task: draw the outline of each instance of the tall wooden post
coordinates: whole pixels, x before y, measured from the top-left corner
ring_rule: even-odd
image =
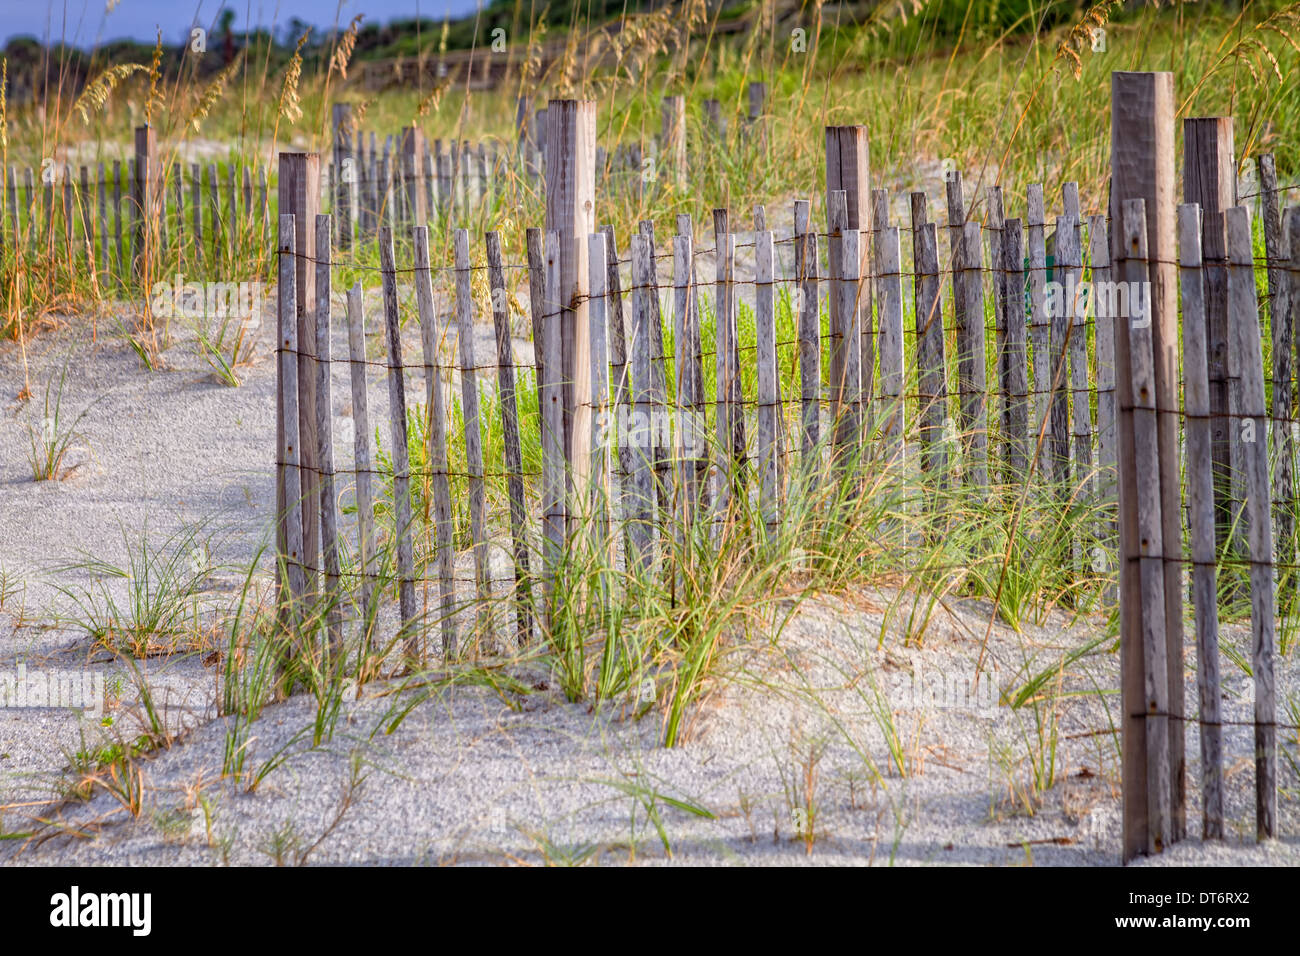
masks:
[[[1169,713],[1184,714],[1181,594],[1181,545],[1178,424],[1178,334],[1175,210],[1174,114],[1176,109],[1173,73],[1112,73],[1112,151],[1111,222],[1118,223],[1125,200],[1144,199],[1150,288],[1147,315],[1136,317],[1150,322],[1155,408],[1159,410],[1156,428],[1163,555],[1176,559],[1164,561],[1163,617]],[[1139,488],[1134,425],[1134,405],[1128,331],[1136,316],[1115,316],[1119,496],[1123,775],[1122,855],[1125,862],[1147,851],[1147,765],[1143,634],[1148,622],[1144,613],[1139,564],[1142,554],[1137,505]],[[1168,738],[1171,817],[1167,834],[1177,841],[1185,832],[1183,724],[1178,720]],[[1111,228],[1112,259],[1128,258],[1120,228]]]
[[[585,397],[590,395],[589,326],[587,298],[589,291],[588,235],[595,230],[594,183],[596,127],[596,105],[594,101],[551,100],[546,111],[546,230],[556,232],[559,240],[559,290],[562,367],[560,371],[564,414],[564,447],[571,474],[571,488],[587,489],[590,463],[591,408]],[[578,515],[577,508],[568,513]]]
[[[425,195],[420,180],[424,167],[424,156],[427,150],[425,136],[419,128],[413,125],[403,129],[401,139],[401,158],[402,182],[405,193],[407,213],[414,226],[426,225]]]
[[[1227,416],[1230,408],[1228,365],[1230,334],[1227,288],[1228,280],[1225,211],[1235,205],[1236,181],[1232,117],[1186,118],[1183,123],[1184,159],[1184,201],[1202,206],[1202,251],[1205,282],[1205,315],[1210,409],[1211,449],[1215,493],[1216,543],[1221,550],[1227,543],[1233,526],[1234,510],[1232,490],[1233,456],[1232,423]]]
[[[278,192],[280,215],[294,215],[298,370],[300,451],[303,539],[303,564],[308,598],[316,592],[317,569],[321,568],[320,487],[316,417],[315,321],[316,297],[314,260],[316,256],[314,223],[319,212],[320,180],[320,157],[318,153],[281,153],[279,157],[279,177]]]
[[[157,155],[156,130],[147,125],[135,128],[134,139],[135,157],[134,176],[131,186],[135,255],[133,262],[133,273],[137,278],[145,274],[146,259],[152,250],[152,236],[156,234],[156,224],[159,218],[158,202],[159,198],[162,166]]]
[[[332,107],[332,114],[335,190],[332,202],[338,246],[342,250],[350,249],[352,242],[357,174],[353,143],[354,127],[353,107],[351,103],[335,103]]]
[[[685,181],[687,163],[685,97],[680,95],[665,97],[662,106],[662,127],[661,138],[663,145],[662,155],[664,162],[670,169],[675,182],[680,185]]]
[[[869,140],[866,126],[826,127],[826,162],[827,208],[831,209],[831,197],[834,192],[844,190],[848,214],[843,228],[861,231],[859,276],[861,280],[858,327],[860,335],[860,383],[849,383],[848,387],[857,390],[864,409],[870,405],[873,397],[874,341],[872,320],[872,288],[869,281],[871,245],[866,241],[868,235],[874,236],[870,202]],[[871,416],[864,414],[860,419],[867,428]],[[853,324],[843,319],[841,329],[849,328]]]

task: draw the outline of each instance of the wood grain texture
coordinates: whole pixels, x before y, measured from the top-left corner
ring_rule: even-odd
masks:
[[[1249,517],[1247,540],[1250,565],[1252,653],[1251,658],[1254,689],[1254,724],[1257,839],[1262,840],[1277,836],[1277,741],[1274,661],[1277,640],[1270,481],[1266,432],[1268,425],[1249,209],[1236,205],[1225,212],[1228,253],[1228,296],[1233,336],[1230,348],[1236,352],[1241,384],[1240,435],[1244,469],[1245,507]]]
[[[485,242],[496,349],[497,387],[502,423],[503,446],[510,514],[511,554],[515,580],[516,637],[519,648],[526,647],[532,639],[529,548],[526,531],[527,517],[521,445],[509,308],[509,295],[499,232],[491,231],[485,235]]]
[[[1204,839],[1224,838],[1224,802],[1217,592],[1217,561],[1208,372],[1200,209],[1195,203],[1179,206],[1179,252],[1183,323],[1183,361],[1188,523],[1192,562],[1191,586],[1196,636],[1202,799],[1202,834]]]
[[[425,379],[426,448],[425,452],[432,500],[436,563],[439,585],[439,611],[437,618],[440,623],[444,661],[451,659],[457,653],[458,637],[455,616],[455,597],[452,507],[448,471],[447,408],[445,372],[440,352],[429,253],[428,228],[422,226],[414,228],[414,281],[418,308]]]
[[[386,332],[391,453],[392,457],[396,548],[396,569],[400,615],[402,626],[399,634],[409,666],[414,666],[420,659],[420,634],[416,624],[416,605],[414,587],[413,517],[411,508],[407,405],[405,396],[404,365],[392,231],[384,225],[379,232],[380,267]]]
[[[1178,384],[1177,290],[1176,286],[1174,121],[1176,102],[1172,73],[1112,73],[1111,199],[1112,223],[1126,200],[1140,198],[1145,201],[1151,288],[1150,309],[1157,408],[1177,408]],[[1181,553],[1179,430],[1178,416],[1162,414],[1157,424],[1164,547],[1169,554]],[[1184,713],[1181,563],[1172,560],[1165,565],[1165,631],[1169,705],[1172,713]],[[1170,734],[1171,838],[1180,840],[1185,832],[1185,770],[1183,733]],[[1126,716],[1141,712],[1133,704],[1142,698],[1140,685],[1130,683],[1130,674],[1142,674],[1142,665],[1135,659],[1125,659],[1122,701]],[[1135,607],[1137,581],[1121,567],[1121,634],[1127,634],[1139,622],[1124,619],[1125,591],[1129,591],[1128,607]],[[1143,852],[1148,842],[1134,826],[1125,825],[1124,858]],[[1124,517],[1124,501],[1136,491],[1120,474],[1121,539],[1136,532]],[[1131,429],[1120,428],[1119,460],[1132,460]],[[1133,774],[1144,774],[1134,753],[1126,752],[1124,759],[1126,787]],[[1113,258],[1123,240],[1118,234],[1111,236]],[[1116,397],[1122,409],[1127,397],[1121,393]],[[1126,726],[1137,729],[1131,717],[1126,717]],[[1136,640],[1127,646],[1137,654]]]

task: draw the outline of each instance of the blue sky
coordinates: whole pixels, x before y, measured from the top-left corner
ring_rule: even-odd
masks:
[[[449,14],[457,18],[474,11],[479,0],[291,0],[116,0],[0,0],[0,44],[20,35],[33,35],[40,39],[63,39],[86,48],[105,41],[124,38],[153,42],[156,30],[161,27],[165,42],[177,43],[186,38],[192,24],[211,26],[223,5],[235,11],[237,30],[249,25],[276,27],[280,33],[292,17],[326,28],[337,19],[344,24],[358,13],[365,13],[367,22],[386,22],[395,18],[416,15],[438,19]]]

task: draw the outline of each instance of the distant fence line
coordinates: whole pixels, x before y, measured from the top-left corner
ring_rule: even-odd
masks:
[[[143,257],[170,254],[193,257],[195,266],[230,266],[268,243],[278,204],[278,183],[265,166],[242,159],[187,163],[160,150],[153,128],[136,128],[131,158],[79,165],[47,159],[39,168],[11,166],[0,178],[0,249],[32,255],[52,252],[91,271],[101,289],[129,289],[142,272]],[[438,222],[446,228],[504,200],[511,177],[532,184],[545,176],[545,108],[534,111],[530,97],[518,98],[516,146],[504,152],[498,142],[435,139],[430,143],[416,125],[381,140],[376,132],[355,129],[352,104],[333,105],[333,148],[318,177],[321,202],[327,202],[336,219],[335,240],[346,250],[357,236],[374,236],[381,225],[405,229],[418,222]],[[626,188],[643,195],[661,175],[681,181],[687,173],[685,99],[666,97],[661,136],[595,150],[595,175],[602,188]],[[717,100],[705,100],[708,134],[701,148],[713,148],[727,132]],[[767,86],[753,83],[745,134],[760,127]]]

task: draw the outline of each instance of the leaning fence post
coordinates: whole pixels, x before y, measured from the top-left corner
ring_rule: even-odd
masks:
[[[802,439],[801,458],[806,480],[814,481],[820,461],[821,344],[818,288],[817,233],[809,231],[795,236],[796,247],[799,251],[798,262],[798,327]]]
[[[997,266],[1002,276],[1003,296],[1003,340],[1000,371],[1005,399],[1003,422],[1005,462],[1005,480],[1008,485],[1022,480],[1029,468],[1028,401],[1028,380],[1025,303],[1023,224],[1019,218],[1003,220],[1000,243],[1001,261]]]
[[[1221,549],[1228,545],[1239,510],[1239,496],[1234,494],[1234,471],[1240,443],[1232,435],[1230,386],[1229,382],[1230,328],[1227,299],[1225,211],[1235,204],[1236,182],[1233,121],[1231,117],[1202,117],[1183,120],[1183,168],[1184,202],[1198,203],[1202,211],[1202,242],[1205,283],[1208,362],[1215,487],[1217,542]]]
[[[676,453],[675,478],[679,503],[674,512],[680,522],[679,540],[687,539],[694,521],[697,498],[695,461],[705,437],[703,422],[696,419],[694,406],[695,374],[691,310],[693,245],[691,235],[676,235],[673,240],[674,310],[674,375],[676,399]],[[761,287],[756,289],[756,316],[761,310]]]
[[[293,153],[281,152],[280,156],[279,209],[295,215],[297,256],[295,278],[297,291],[299,362],[298,378],[303,473],[302,492],[304,501],[303,542],[308,592],[315,594],[320,552],[319,463],[317,459],[318,438],[315,419],[316,393],[314,320],[316,303],[314,259],[316,255],[314,222],[319,210],[319,155],[314,153]],[[214,238],[219,218],[215,200],[217,188],[215,166],[209,166]]]
[[[965,457],[963,472],[967,482],[978,496],[986,493],[988,489],[985,332],[983,310],[981,227],[978,221],[968,221],[960,228],[961,240],[954,239],[954,251],[960,250],[953,262],[954,281],[960,289],[960,310],[956,312],[958,360],[959,425]]]
[[[1101,292],[1113,288],[1107,222],[1104,214],[1090,217],[1089,237],[1095,325],[1098,461],[1098,497],[1104,510],[1097,536],[1099,541],[1111,542],[1117,533],[1114,503],[1116,492],[1116,438],[1114,316],[1110,302],[1111,296]]]
[[[664,145],[664,153],[674,181],[679,185],[684,184],[686,178],[687,158],[685,97],[680,95],[666,96],[662,104],[662,137]]]
[[[944,436],[947,401],[946,368],[942,301],[942,282],[938,264],[937,224],[926,221],[926,201],[924,193],[914,191],[911,195],[915,300],[916,359],[918,372],[918,410],[922,470],[938,492],[947,487],[947,469]]]
[[[477,595],[480,601],[480,623],[485,625],[487,621],[486,609],[489,596],[487,543],[486,536],[486,505],[483,472],[484,472],[477,375],[473,338],[473,302],[471,286],[468,230],[458,228],[454,235],[457,334],[461,364],[462,409],[464,422],[471,533]]]
[[[384,312],[387,335],[387,352],[392,452],[395,535],[397,539],[397,566],[399,605],[405,653],[411,666],[419,662],[420,655],[419,633],[415,627],[414,563],[407,415],[404,378],[404,369],[392,231],[385,226],[380,229],[379,240]]]
[[[1224,834],[1224,809],[1218,624],[1214,489],[1210,455],[1212,438],[1210,416],[1200,209],[1195,203],[1179,206],[1179,249],[1183,320],[1183,364],[1188,514],[1192,567],[1191,572],[1197,648],[1199,717],[1203,821],[1203,839],[1222,839]]]
[[[279,280],[277,286],[277,528],[278,598],[281,622],[292,630],[296,641],[296,616],[302,613],[301,603],[305,589],[301,563],[303,559],[302,537],[303,533],[300,458],[297,315],[295,303],[296,231],[293,215],[281,215],[279,225]]]
[[[1070,286],[1059,277],[1065,273],[1062,253],[1070,258],[1074,234],[1074,223],[1069,217],[1058,217],[1056,221],[1056,262],[1048,300],[1050,366],[1049,427],[1045,460],[1053,484],[1064,501],[1068,498],[1070,477],[1068,363],[1067,343],[1072,331],[1073,301],[1067,301]]]
[[[1289,304],[1285,268],[1287,239],[1282,227],[1275,164],[1273,154],[1264,154],[1258,157],[1269,296],[1269,311],[1272,336],[1272,425],[1270,432],[1274,462],[1273,469],[1276,492],[1274,514],[1277,530],[1277,551],[1280,565],[1294,564],[1296,547],[1296,520],[1294,496],[1295,450],[1292,430],[1293,412],[1294,331]],[[1281,577],[1288,596],[1297,593],[1295,570],[1286,569]],[[1292,239],[1292,244],[1300,244],[1300,239]]]
[[[879,318],[879,352],[882,406],[881,431],[888,460],[897,465],[901,464],[904,451],[905,419],[904,394],[903,297],[901,270],[900,236],[898,227],[882,225],[874,235],[878,253],[873,271],[876,277]],[[979,224],[972,224],[977,231]]]
[[[609,410],[610,375],[609,370],[606,271],[602,266],[606,259],[604,232],[594,232],[588,235],[588,255],[593,267],[590,271],[589,332],[591,389],[588,399],[591,405],[592,430],[591,439],[591,483],[588,496],[593,551],[600,556],[601,595],[607,592],[606,568],[613,562],[613,539],[609,532],[611,522],[610,507],[612,492],[610,483],[612,462],[610,437],[613,433]]]
[[[560,323],[560,241],[558,233],[548,230],[544,236],[545,278],[543,290],[542,366],[545,370],[539,390],[539,400],[541,421],[543,544],[543,564],[546,586],[546,627],[549,632],[554,633],[559,597],[555,582],[563,559],[566,528],[564,414],[562,380],[562,339]]]
[[[772,540],[779,525],[779,513],[776,433],[780,411],[778,390],[779,374],[777,363],[774,290],[774,260],[773,237],[771,231],[760,231],[756,236],[755,289],[755,311],[757,358],[758,445],[760,508],[767,539]],[[689,237],[683,240],[689,250]]]
[[[1289,236],[1289,260],[1286,265],[1286,277],[1282,283],[1290,289],[1286,297],[1287,325],[1292,335],[1300,335],[1300,206],[1289,206],[1286,211],[1287,236]],[[1286,500],[1290,516],[1289,530],[1291,537],[1282,541],[1280,551],[1282,564],[1291,564],[1296,560],[1295,515],[1296,500],[1289,496]],[[1289,430],[1292,423],[1289,414],[1285,425]],[[1300,580],[1293,587],[1300,590]],[[1291,575],[1294,580],[1297,575],[1293,569]]]
[[[845,227],[840,234],[839,272],[831,294],[839,297],[839,313],[842,326],[842,369],[841,410],[837,425],[836,444],[844,468],[857,467],[862,457],[862,406],[871,398],[862,391],[860,303],[868,281],[862,270],[864,231]],[[887,299],[882,298],[881,351],[890,346],[884,318]],[[901,349],[901,286],[897,319],[897,343]],[[774,402],[779,400],[779,375],[775,391]],[[888,361],[882,357],[882,368],[888,367]]]
[[[833,192],[843,190],[846,199],[844,228],[859,230],[862,235],[859,242],[861,287],[859,296],[857,325],[860,335],[858,350],[860,408],[859,412],[861,426],[869,430],[871,421],[869,406],[874,394],[875,343],[873,331],[873,292],[871,278],[871,251],[867,236],[882,225],[872,220],[871,194],[870,148],[867,126],[858,125],[826,127],[825,167],[828,203]],[[796,234],[805,231],[796,228]]]
[[[357,281],[347,294],[347,312],[355,474],[355,492],[358,521],[358,563],[360,568],[362,618],[365,629],[363,640],[366,653],[373,649],[374,599],[376,572],[375,567],[376,549],[374,528],[373,461],[371,453],[366,368],[365,325],[361,284]]]
[[[1047,267],[1045,237],[1045,214],[1043,188],[1041,184],[1032,184],[1028,187],[1026,212],[1030,343],[1032,347],[1033,374],[1031,437],[1034,447],[1033,457],[1034,469],[1045,473],[1043,451],[1050,439],[1051,422],[1049,413],[1052,373],[1050,346],[1050,330],[1046,307],[1046,283]]]
[[[1252,672],[1254,684],[1254,726],[1257,839],[1261,840],[1277,836],[1277,755],[1274,659],[1276,628],[1268,448],[1264,433],[1268,429],[1249,209],[1243,205],[1226,210],[1229,308],[1234,332],[1231,347],[1238,353],[1235,364],[1241,375],[1241,406],[1240,445],[1243,455],[1251,582]]]
[[[316,428],[319,445],[318,452],[322,542],[329,651],[333,659],[342,649],[341,597],[339,593],[340,565],[338,542],[332,422],[330,315],[331,311],[331,216],[317,215],[315,227],[318,256],[315,266],[317,299],[315,317],[316,387]]]
[[[351,248],[353,232],[355,180],[355,160],[353,154],[353,138],[354,128],[353,107],[352,103],[335,103],[332,107],[334,142],[335,191],[333,201],[333,211],[340,221],[338,240],[340,249],[347,250]]]
[[[1065,234],[1058,233],[1057,262],[1063,278],[1065,297],[1070,306],[1069,349],[1069,382],[1073,444],[1074,486],[1080,488],[1087,486],[1090,498],[1095,488],[1092,464],[1092,438],[1089,378],[1089,351],[1087,310],[1078,290],[1082,279],[1083,256],[1080,242],[1081,228],[1077,217],[1064,217]]]
[[[650,338],[653,308],[649,297],[656,294],[653,262],[650,256],[650,244],[647,237],[638,234],[632,236],[630,245],[633,273],[632,372],[631,380],[634,411],[632,428],[626,442],[632,457],[629,529],[633,552],[639,570],[646,571],[652,566],[654,559],[654,493],[652,483],[653,428],[651,422],[653,388]]]
[[[491,231],[486,234],[486,246],[496,347],[498,386],[502,419],[504,454],[510,510],[510,521],[516,588],[517,628],[518,644],[522,649],[531,639],[531,603],[529,583],[529,548],[525,528],[527,519],[513,357],[511,343],[508,297],[499,232]]]
[[[432,288],[427,225],[414,228],[415,281],[426,386],[425,412],[427,427],[426,460],[431,477],[439,584],[441,629],[444,660],[452,659],[457,649],[457,633],[454,612],[455,595],[454,582],[453,525],[447,461],[447,420],[444,376],[435,326],[436,314]]]

